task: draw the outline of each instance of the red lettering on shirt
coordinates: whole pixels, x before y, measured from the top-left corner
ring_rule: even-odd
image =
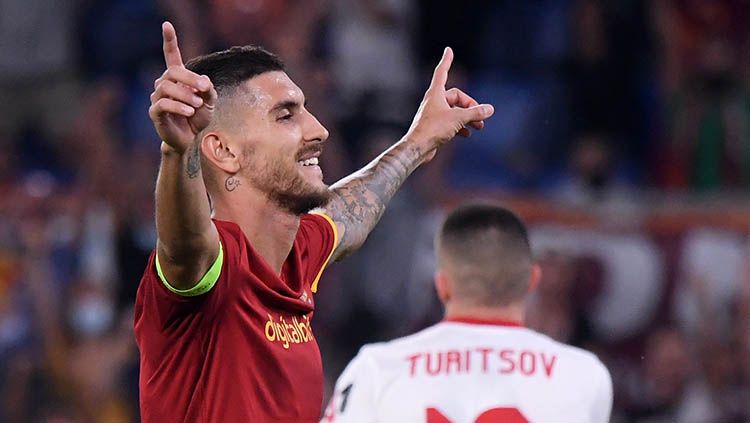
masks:
[[[515,370],[516,366],[513,356],[515,355],[515,351],[508,349],[504,349],[499,352],[500,361],[506,366],[502,366],[498,371],[502,374],[507,374],[511,373]]]
[[[414,377],[416,373],[416,368],[417,360],[423,355],[420,353],[413,355],[406,358],[410,361],[410,377]]]
[[[522,351],[519,358],[519,365],[521,373],[527,376],[530,376],[534,374],[536,370],[536,355],[529,351]]]
[[[549,378],[552,376],[552,372],[554,368],[554,366],[556,362],[557,356],[555,355],[550,356],[552,357],[547,357],[544,353],[540,353],[541,360],[543,367],[544,367],[546,376]]]
[[[488,367],[488,357],[489,353],[493,350],[490,348],[477,348],[476,350],[482,354],[482,372],[486,374]]]
[[[426,370],[428,375],[434,376],[439,374],[442,369],[443,355],[442,351],[437,353],[426,353]]]
[[[461,356],[458,350],[449,350],[446,354],[446,373],[450,375],[452,367],[455,367],[455,372],[458,373],[462,372],[461,365]]]
[[[481,365],[474,371],[488,374],[496,374],[507,375],[515,373],[530,377],[540,374],[549,379],[552,375],[557,362],[557,355],[529,350],[518,350],[510,348],[496,349],[485,347],[478,347],[465,350],[427,351],[414,354],[404,357],[408,364],[409,377],[454,375],[469,373],[472,369],[471,365],[472,355],[474,360],[481,358]]]

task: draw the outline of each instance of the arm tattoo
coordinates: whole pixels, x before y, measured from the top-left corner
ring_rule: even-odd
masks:
[[[187,160],[186,169],[187,176],[191,179],[197,177],[201,169],[200,156],[200,149],[197,143],[191,147],[188,152],[188,156]]]
[[[423,152],[416,146],[407,140],[402,140],[387,150],[365,167],[331,186],[332,198],[326,206],[324,211],[336,222],[340,232],[341,240],[333,256],[338,259],[359,247],[365,240],[384,212],[387,204],[406,179],[423,161],[427,152]]]

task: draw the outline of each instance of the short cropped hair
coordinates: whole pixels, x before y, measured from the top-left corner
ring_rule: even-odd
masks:
[[[207,75],[214,85],[220,98],[231,93],[244,82],[260,74],[273,71],[285,71],[285,66],[278,56],[258,46],[237,46],[229,49],[193,58],[186,64],[186,68],[200,75]]]
[[[458,207],[449,214],[440,229],[436,239],[436,248],[440,270],[446,273],[454,283],[454,297],[460,301],[483,306],[504,306],[523,299],[528,291],[533,262],[532,254],[526,227],[519,217],[511,211],[500,206],[489,204],[469,204]]]

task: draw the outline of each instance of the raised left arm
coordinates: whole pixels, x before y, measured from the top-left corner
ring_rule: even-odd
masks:
[[[439,147],[458,135],[467,137],[471,134],[466,124],[480,130],[484,125],[484,120],[492,115],[495,109],[489,104],[480,104],[457,88],[445,89],[448,73],[454,55],[450,48],[446,48],[440,62],[436,68],[430,85],[422,101],[409,130],[404,137],[363,168],[332,185],[330,189],[333,193],[332,199],[322,210],[336,222],[340,241],[333,255],[333,259],[338,259],[360,247],[383,214],[387,204],[406,179],[418,166],[432,158]]]
[[[395,144],[363,168],[332,185],[330,189],[333,193],[333,197],[323,211],[335,221],[339,234],[340,242],[332,257],[337,260],[360,247],[383,214],[387,204],[406,179],[426,158],[428,153],[423,150],[411,140],[405,138]]]

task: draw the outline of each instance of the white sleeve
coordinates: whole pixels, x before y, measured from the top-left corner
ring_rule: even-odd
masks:
[[[361,351],[348,365],[337,380],[334,391],[320,423],[367,423],[376,421],[375,397],[377,374],[375,363]]]
[[[613,400],[613,390],[611,376],[604,364],[597,360],[598,376],[597,378],[598,382],[593,386],[596,386],[596,391],[594,392],[592,408],[592,422],[599,423],[609,423]]]

